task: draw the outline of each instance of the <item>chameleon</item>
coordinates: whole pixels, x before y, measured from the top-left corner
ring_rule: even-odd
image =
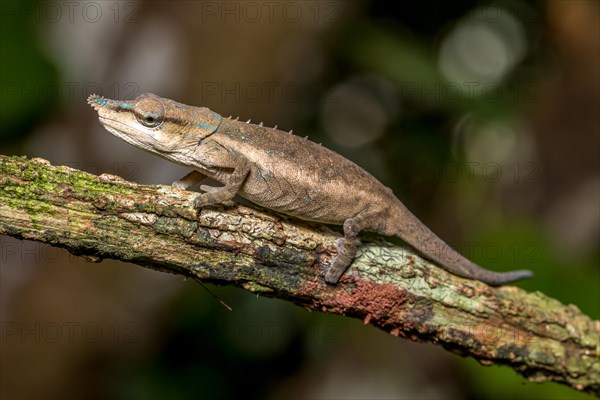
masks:
[[[497,286],[534,275],[528,269],[500,273],[485,269],[467,259],[454,250],[427,227],[382,183],[358,165],[326,147],[299,136],[266,126],[224,117],[205,107],[190,106],[146,92],[133,100],[111,100],[95,94],[89,96],[88,102],[98,113],[100,123],[112,134],[137,147],[181,165],[189,167],[193,170],[171,186],[185,190],[209,177],[223,186],[200,185],[201,192],[193,201],[196,208],[220,204],[230,204],[236,194],[260,206],[303,220],[343,226],[343,236],[335,242],[337,252],[325,273],[325,282],[335,285],[353,261],[361,244],[359,237],[360,231],[370,231],[381,235],[398,237],[418,251],[423,256],[453,274]]]

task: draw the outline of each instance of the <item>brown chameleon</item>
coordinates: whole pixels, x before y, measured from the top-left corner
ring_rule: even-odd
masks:
[[[179,164],[190,167],[194,170],[172,185],[177,188],[185,189],[208,177],[222,183],[221,187],[200,186],[203,192],[194,199],[194,206],[199,207],[229,202],[237,194],[261,206],[305,220],[331,224],[343,225],[344,237],[337,241],[337,254],[325,275],[326,282],[335,284],[354,259],[360,244],[358,234],[364,230],[401,238],[424,256],[454,274],[494,285],[498,285],[533,276],[529,270],[522,270],[500,273],[483,269],[456,252],[422,223],[395,197],[392,191],[363,169],[344,157],[314,142],[277,129],[226,118],[204,107],[189,106],[151,94],[144,94],[133,100],[119,101],[92,95],[87,100],[98,112],[100,122],[109,132],[135,146]]]

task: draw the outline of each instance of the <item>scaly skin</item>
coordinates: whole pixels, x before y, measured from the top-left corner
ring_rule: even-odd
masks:
[[[324,279],[334,285],[353,261],[360,243],[357,235],[363,230],[399,237],[430,259],[456,275],[497,285],[532,276],[531,272],[526,270],[498,273],[483,269],[457,253],[419,221],[394,195],[392,191],[363,169],[344,157],[316,143],[276,129],[221,117],[207,108],[189,106],[150,94],[143,94],[134,100],[128,101],[109,100],[95,95],[89,96],[88,103],[98,111],[100,121],[109,132],[133,145],[172,161],[193,168],[192,172],[172,185],[183,190],[209,176],[225,186],[219,187],[200,186],[203,191],[194,201],[196,207],[230,202],[236,193],[261,206],[302,219],[324,223],[343,225],[344,235],[337,243],[338,256],[334,259]]]

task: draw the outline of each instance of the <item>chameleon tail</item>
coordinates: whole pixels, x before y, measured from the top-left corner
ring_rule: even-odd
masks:
[[[498,286],[522,279],[533,277],[533,273],[528,270],[518,270],[507,272],[496,272],[485,269],[472,262],[457,252],[448,245],[413,215],[405,206],[398,202],[401,213],[398,217],[399,224],[396,225],[396,231],[394,234],[406,242],[418,251],[426,258],[438,264],[446,270],[454,274],[465,278],[478,280],[493,286]]]

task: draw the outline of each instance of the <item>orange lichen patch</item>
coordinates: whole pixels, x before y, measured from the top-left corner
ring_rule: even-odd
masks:
[[[395,314],[394,309],[401,305],[405,300],[406,292],[391,283],[380,284],[364,280],[356,280],[355,285],[344,290],[338,290],[334,292],[332,300],[334,304],[334,309],[340,309],[340,311],[349,310],[363,311],[372,315],[372,318],[378,318]]]
[[[393,323],[390,319],[401,314],[401,309],[407,300],[406,291],[390,283],[377,283],[367,280],[344,277],[345,283],[335,286],[328,285],[323,282],[309,282],[300,290],[307,296],[318,297],[319,301],[313,304],[313,308],[343,315],[361,315],[365,324],[371,323],[378,325]]]

